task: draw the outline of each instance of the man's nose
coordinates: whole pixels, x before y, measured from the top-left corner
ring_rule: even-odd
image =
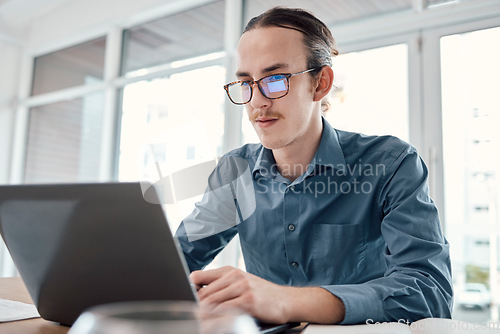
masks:
[[[264,95],[262,93],[257,84],[254,84],[253,89],[252,96],[250,102],[251,106],[255,109],[261,109],[268,108],[272,103],[271,99],[268,98]]]

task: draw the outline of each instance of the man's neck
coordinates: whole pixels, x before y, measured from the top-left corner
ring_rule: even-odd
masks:
[[[293,181],[301,175],[305,173],[315,154],[319,146],[323,130],[323,124],[321,118],[318,125],[317,123],[314,128],[310,132],[306,138],[302,138],[283,148],[273,150],[273,155],[280,173],[284,177],[291,181]]]

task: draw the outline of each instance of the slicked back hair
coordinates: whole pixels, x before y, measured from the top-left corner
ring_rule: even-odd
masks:
[[[314,16],[311,12],[297,8],[275,7],[270,9],[262,14],[251,19],[246,26],[243,33],[256,28],[263,27],[278,27],[295,30],[302,33],[307,55],[308,69],[313,68],[319,68],[326,65],[332,66],[332,57],[338,55],[335,41],[328,27],[320,20]]]

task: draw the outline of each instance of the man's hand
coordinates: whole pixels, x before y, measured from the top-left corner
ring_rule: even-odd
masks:
[[[201,304],[213,305],[217,308],[234,307],[241,309],[247,313],[263,321],[271,323],[284,323],[292,321],[322,323],[337,323],[343,320],[345,311],[342,301],[331,293],[319,287],[309,287],[301,288],[282,286],[275,284],[253,275],[232,267],[225,267],[217,269],[202,271],[196,271],[191,274],[191,280],[199,288],[198,293]]]

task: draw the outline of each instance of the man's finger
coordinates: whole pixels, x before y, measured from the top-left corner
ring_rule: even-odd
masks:
[[[232,289],[236,288],[232,285],[237,282],[226,275],[221,275],[219,278],[213,281],[209,284],[204,286],[203,289],[199,290],[198,293],[200,300],[202,300],[209,296],[210,296],[220,291],[226,290],[228,289]]]
[[[228,269],[225,267],[221,268],[220,268],[209,270],[203,270],[194,271],[190,274],[190,278],[193,283],[198,286],[202,287],[206,285],[208,285],[222,276]]]
[[[229,285],[221,289],[216,290],[209,293],[204,293],[200,296],[201,304],[204,305],[219,305],[226,302],[234,299],[240,297],[240,292],[233,286]],[[202,292],[206,292],[205,287]]]

